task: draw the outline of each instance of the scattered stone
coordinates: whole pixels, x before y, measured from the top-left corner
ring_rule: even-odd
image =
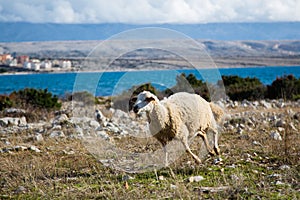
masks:
[[[272,131],[270,134],[270,136],[272,139],[281,141],[282,139],[282,138],[279,132],[275,131]]]
[[[295,131],[299,131],[297,129],[292,122],[290,123],[289,124],[289,128],[290,128]]]
[[[98,136],[106,140],[109,140],[110,138],[108,134],[104,131],[97,131],[97,136]]]
[[[24,116],[20,118],[19,121],[18,126],[23,127],[27,126],[27,121],[25,117]]]
[[[272,174],[267,177],[271,178],[281,178],[283,176],[280,174]]]
[[[11,126],[18,126],[20,124],[22,127],[25,123],[26,126],[27,122],[26,124],[26,118],[24,117],[19,118],[7,117],[3,117],[5,118],[0,118],[0,126],[6,127]]]
[[[262,146],[262,144],[257,141],[253,141],[252,144],[258,146]]]
[[[133,180],[135,178],[131,176],[130,176],[126,174],[126,176],[125,174],[122,178],[122,182],[123,181]]]
[[[9,114],[24,114],[27,112],[23,109],[13,108],[6,108],[4,111],[4,113]]]
[[[72,150],[68,151],[64,150],[62,152],[67,155],[72,155],[76,153]]]
[[[51,133],[49,137],[52,138],[58,138],[65,137],[64,133],[62,132],[64,131],[55,131],[51,132]]]
[[[27,149],[33,151],[37,153],[40,153],[42,151],[40,150],[35,146],[31,146]]]
[[[162,181],[165,180],[165,177],[161,175],[158,177],[158,180]]]
[[[280,186],[290,186],[290,184],[285,183],[281,181],[277,180],[275,183],[275,185]]]
[[[188,181],[191,182],[199,182],[203,180],[204,180],[206,179],[202,176],[192,176],[188,178]]]
[[[64,123],[68,121],[69,119],[67,115],[66,114],[62,114],[60,115],[59,115],[56,117],[55,118],[53,121],[53,124],[55,124],[59,125]]]
[[[284,127],[285,123],[286,125],[285,121],[281,120],[283,119],[279,119],[275,122],[275,126],[278,127]]]
[[[28,149],[28,148],[24,146],[20,146],[18,145],[12,148],[14,149],[11,150],[19,151],[23,151]]]
[[[23,193],[23,194],[27,192],[27,189],[23,186],[19,186],[14,192],[15,194],[19,194]]]
[[[267,100],[262,100],[261,99],[260,104],[267,109],[271,109],[272,107],[272,105],[268,102],[265,101]]]
[[[170,184],[170,189],[174,189],[173,190],[177,189],[177,186],[173,184]]]
[[[221,157],[214,159],[213,163],[215,164],[213,165],[221,164],[222,160],[223,161]]]
[[[291,167],[287,165],[283,165],[278,168],[281,170],[289,170],[290,168]]]
[[[98,123],[96,120],[92,120],[89,122],[89,126],[95,129],[98,129],[96,128],[100,127],[99,121]]]
[[[61,130],[62,129],[61,125],[59,125],[55,124],[52,129],[53,130]]]

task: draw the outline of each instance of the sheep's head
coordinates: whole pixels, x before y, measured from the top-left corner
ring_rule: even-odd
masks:
[[[138,114],[142,112],[148,112],[152,110],[153,108],[154,102],[158,102],[159,101],[157,97],[155,95],[148,91],[142,91],[137,97],[137,99],[133,107],[134,112]]]

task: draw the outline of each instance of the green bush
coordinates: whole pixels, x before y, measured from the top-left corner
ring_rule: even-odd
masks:
[[[0,111],[4,110],[6,108],[12,107],[13,103],[8,96],[2,95],[0,97]]]
[[[282,98],[284,99],[295,100],[299,99],[300,93],[300,78],[298,79],[293,76],[294,75],[288,75],[286,76],[280,77],[273,81],[272,84],[267,86],[267,97],[271,99],[277,99]]]
[[[43,90],[41,89],[25,88],[27,89],[20,90],[16,92],[14,92],[10,94],[10,98],[17,106],[25,108],[31,107],[36,108],[54,109],[58,109],[61,107],[61,103],[58,101],[58,97],[47,91],[49,90],[45,89]]]
[[[79,91],[81,92],[76,92],[72,94],[68,94],[66,95],[66,99],[70,101],[78,101],[83,102],[87,105],[91,105],[98,104],[99,102],[98,98],[97,98],[93,95],[90,93],[86,91]]]
[[[139,86],[134,86],[130,89],[124,92],[120,95],[116,97],[113,98],[114,108],[123,110],[124,111],[128,111],[132,109],[136,99],[136,96],[140,93],[144,91],[149,91],[159,97],[157,98],[161,98],[163,97],[161,93],[157,90],[155,88],[151,83],[147,83]]]
[[[259,79],[247,77],[248,78],[242,78],[238,76],[222,76],[222,78],[224,85],[226,89],[226,93],[232,101],[233,100],[242,100],[246,99],[249,100],[254,100],[263,99],[265,95],[266,89],[266,87],[261,83]]]
[[[176,77],[176,85],[170,89],[166,89],[164,92],[165,95],[168,96],[178,92],[186,92],[199,94],[201,96],[205,99],[208,100],[210,100],[210,96],[208,88],[206,83],[201,80],[197,79],[195,75],[193,74],[189,74],[187,77],[185,73],[182,73]]]

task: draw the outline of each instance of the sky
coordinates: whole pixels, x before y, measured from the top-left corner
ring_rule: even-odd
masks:
[[[78,24],[89,23],[118,23],[141,24],[159,24],[163,23],[180,24],[212,23],[231,22],[269,22],[292,21],[300,21],[300,0],[52,0],[48,1],[44,0],[0,0],[0,22],[21,22],[44,23],[74,23]]]

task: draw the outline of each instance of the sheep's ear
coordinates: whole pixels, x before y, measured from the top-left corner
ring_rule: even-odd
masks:
[[[148,103],[152,101],[155,101],[155,98],[153,97],[147,97],[146,100]]]

